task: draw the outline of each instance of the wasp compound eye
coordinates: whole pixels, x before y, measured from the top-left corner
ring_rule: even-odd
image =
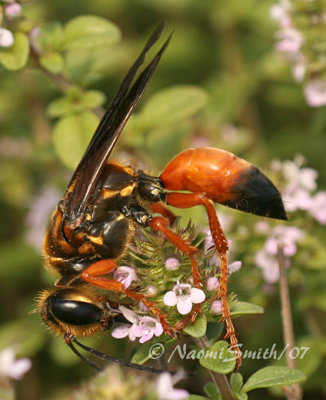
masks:
[[[58,320],[65,323],[75,325],[87,325],[99,322],[103,316],[103,311],[95,305],[90,303],[80,301],[54,298],[50,300],[49,310],[53,317]]]

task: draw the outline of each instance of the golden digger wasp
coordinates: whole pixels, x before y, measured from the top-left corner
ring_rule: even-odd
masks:
[[[127,74],[110,106],[104,115],[91,141],[70,182],[67,191],[52,215],[45,235],[43,247],[45,267],[56,271],[61,275],[53,290],[45,291],[39,296],[38,307],[44,323],[57,334],[63,334],[65,341],[78,356],[96,368],[94,364],[77,350],[76,345],[101,358],[115,361],[115,359],[89,348],[78,341],[76,336],[87,336],[110,329],[114,321],[123,321],[122,315],[115,311],[106,293],[122,294],[133,301],[140,302],[159,320],[166,334],[174,338],[186,325],[195,321],[197,315],[201,310],[199,304],[181,320],[171,327],[165,314],[146,295],[128,289],[120,282],[110,277],[127,251],[132,235],[137,229],[146,227],[163,236],[190,260],[194,287],[202,288],[200,269],[196,257],[198,250],[173,230],[174,215],[164,205],[180,208],[187,208],[200,205],[205,207],[214,244],[220,260],[220,285],[216,298],[222,299],[222,319],[226,324],[226,335],[229,339],[233,350],[240,352],[227,301],[227,281],[228,273],[227,258],[228,244],[221,227],[213,203],[218,203],[247,212],[276,219],[287,219],[279,192],[270,180],[256,167],[224,150],[206,147],[185,150],[179,154],[168,164],[159,177],[152,176],[131,166],[126,166],[109,160],[109,156],[123,128],[141,97],[171,38],[169,37],[154,57],[136,78],[137,72],[144,62],[146,54],[159,38],[164,27],[162,23],[154,32]],[[159,371],[123,361],[121,364],[155,372]]]

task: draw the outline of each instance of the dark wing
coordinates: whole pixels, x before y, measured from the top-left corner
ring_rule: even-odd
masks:
[[[98,126],[90,143],[71,180],[66,193],[64,201],[64,217],[77,227],[80,223],[94,191],[99,178],[109,156],[122,130],[142,95],[162,55],[170,40],[171,34],[153,59],[141,73],[132,86],[131,85],[139,68],[143,64],[147,52],[156,42],[159,38],[164,27],[164,23],[161,23],[155,30],[137,59],[128,72],[110,106],[104,115]]]

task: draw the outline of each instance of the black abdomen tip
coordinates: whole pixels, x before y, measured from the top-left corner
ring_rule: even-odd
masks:
[[[241,173],[236,183],[232,188],[232,192],[236,195],[235,200],[226,202],[225,205],[234,208],[261,216],[283,220],[287,220],[287,218],[282,199],[280,193],[270,179],[265,176],[258,168],[252,166]]]

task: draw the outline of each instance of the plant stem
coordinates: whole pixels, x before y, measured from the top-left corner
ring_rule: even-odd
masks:
[[[294,346],[294,336],[291,309],[287,276],[285,267],[284,258],[283,247],[279,244],[278,251],[278,259],[280,274],[280,293],[282,313],[282,321],[283,329],[284,343],[286,347],[286,355],[287,363],[288,367],[295,369],[296,367],[296,362],[295,358],[291,357],[290,353]],[[285,390],[286,398],[289,400],[301,400],[303,395],[302,393],[302,389],[299,383],[297,383],[290,386]]]
[[[208,370],[209,373],[213,382],[218,388],[222,397],[223,400],[235,400],[234,396],[233,395],[227,378],[226,375],[217,373],[210,370]],[[198,346],[203,350],[210,346],[209,339],[208,341],[207,335],[203,337],[198,339],[193,339]]]

